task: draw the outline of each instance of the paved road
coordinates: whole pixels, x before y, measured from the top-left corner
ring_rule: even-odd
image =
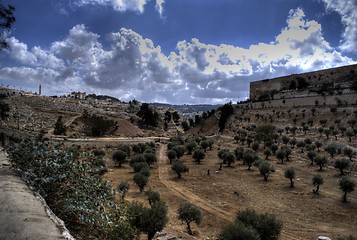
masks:
[[[0,240],[41,240],[64,239],[71,239],[71,237],[63,226],[50,212],[40,197],[36,196],[13,170],[9,168],[9,163],[4,152],[0,146]]]

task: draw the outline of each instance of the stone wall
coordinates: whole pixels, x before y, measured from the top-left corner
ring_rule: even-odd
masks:
[[[264,80],[252,82],[250,84],[250,99],[254,101],[258,100],[260,96],[265,93],[272,93],[281,91],[288,90],[292,81],[297,81],[298,78],[303,78],[310,84],[309,88],[318,88],[321,84],[330,82],[334,84],[334,85],[339,84],[344,87],[349,86],[349,82],[357,79],[357,64],[353,65],[335,68],[317,71],[299,74],[294,74],[287,76]]]

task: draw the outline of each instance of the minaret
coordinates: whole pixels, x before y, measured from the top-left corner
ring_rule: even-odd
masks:
[[[42,89],[41,83],[39,86],[39,90],[38,94],[41,95]]]

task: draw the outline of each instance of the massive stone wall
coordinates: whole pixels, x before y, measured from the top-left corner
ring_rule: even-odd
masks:
[[[352,65],[341,67],[311,72],[299,74],[294,74],[287,76],[280,77],[276,78],[257,81],[250,83],[250,100],[255,101],[259,99],[263,95],[268,93],[269,94],[274,95],[274,93],[283,91],[289,89],[292,81],[297,82],[299,78],[305,79],[309,84],[309,89],[318,88],[321,84],[326,83],[331,83],[334,85],[339,84],[342,86],[349,86],[350,82],[356,80],[357,82],[357,63],[356,65]]]

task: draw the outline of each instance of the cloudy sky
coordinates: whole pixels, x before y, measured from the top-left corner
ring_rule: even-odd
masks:
[[[249,88],[249,82],[297,73],[353,64],[357,62],[357,0],[143,0],[2,0],[3,3],[10,3],[16,8],[15,15],[16,21],[7,37],[10,48],[0,52],[0,84],[36,92],[41,83],[44,95],[60,95],[75,91],[83,91],[90,93],[112,95],[124,101],[135,99],[144,102],[161,102],[177,104],[220,103],[247,99]]]

